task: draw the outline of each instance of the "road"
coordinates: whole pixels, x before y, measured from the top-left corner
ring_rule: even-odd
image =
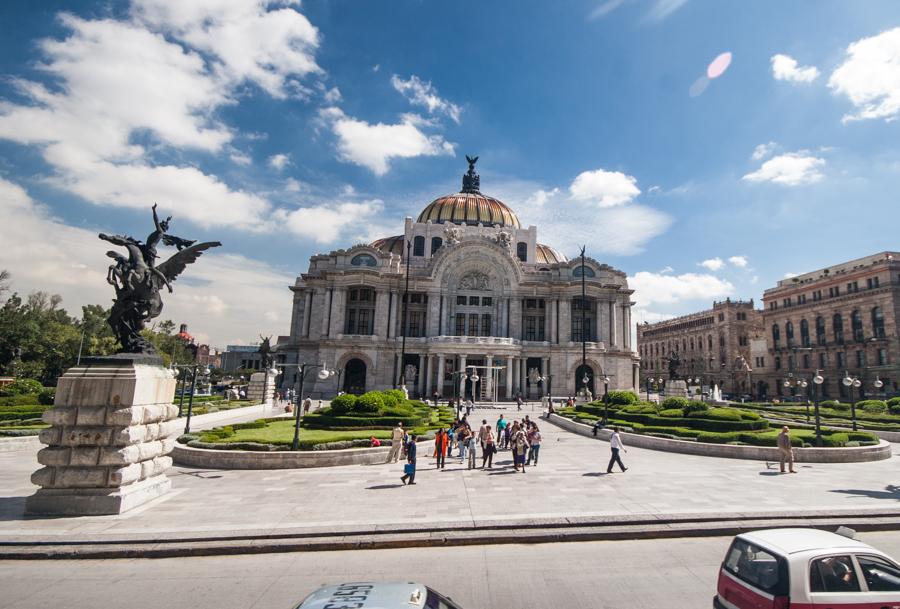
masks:
[[[651,609],[701,609],[710,607],[719,564],[731,539],[719,537],[654,540],[436,548],[190,558],[87,561],[0,561],[0,609],[19,609],[125,607],[132,609],[186,608],[199,609],[290,609],[319,585],[344,581],[379,580],[414,580],[433,587],[451,596],[466,609]],[[860,533],[858,538],[900,558],[900,532]]]

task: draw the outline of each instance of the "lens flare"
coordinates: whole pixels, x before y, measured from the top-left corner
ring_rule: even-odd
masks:
[[[728,51],[717,56],[707,67],[707,78],[714,79],[722,75],[726,71],[730,64],[732,59],[732,54]]]

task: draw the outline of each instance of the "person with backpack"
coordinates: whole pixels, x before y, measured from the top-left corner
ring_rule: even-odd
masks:
[[[527,438],[523,427],[517,422],[513,424],[511,435],[511,446],[513,454],[514,468],[518,472],[521,466],[522,473],[525,473],[525,461],[529,446]]]

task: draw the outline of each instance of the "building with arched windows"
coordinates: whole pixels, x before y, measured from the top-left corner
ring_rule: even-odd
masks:
[[[516,213],[503,202],[480,192],[480,179],[471,161],[459,193],[443,196],[426,205],[418,217],[405,219],[404,234],[310,257],[309,269],[294,282],[290,336],[281,338],[277,348],[279,360],[286,364],[282,386],[294,386],[296,362],[323,364],[339,373],[323,381],[311,374],[305,381],[304,393],[328,397],[340,390],[356,393],[399,386],[404,381],[412,396],[470,396],[480,399],[573,394],[582,388],[584,377],[593,396],[603,393],[603,376],[610,377],[610,389],[636,389],[638,358],[631,343],[631,294],[625,273],[591,258],[570,260],[553,247],[538,242],[537,226],[522,227]],[[582,337],[586,340],[586,369],[582,369]],[[474,382],[460,371],[477,372],[478,380]],[[582,301],[582,275],[587,297]]]
[[[812,397],[810,381],[818,369],[824,380],[820,396],[824,399],[858,400],[862,397],[887,397],[900,393],[900,272],[900,252],[883,252],[782,280],[763,293],[765,323],[768,335],[768,356],[754,374],[757,383],[768,388],[768,397]],[[807,390],[783,386],[790,377],[807,379]],[[861,388],[847,388],[841,381],[847,375],[861,380]]]

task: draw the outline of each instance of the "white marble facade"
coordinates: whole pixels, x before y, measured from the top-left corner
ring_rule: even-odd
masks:
[[[512,399],[519,393],[532,399],[550,392],[555,396],[573,395],[580,387],[582,354],[581,259],[568,260],[551,247],[537,243],[537,227],[521,228],[513,211],[500,202],[480,194],[473,161],[460,194],[435,199],[416,220],[406,218],[404,235],[311,257],[309,268],[292,286],[293,302],[290,336],[280,338],[277,348],[278,360],[285,364],[281,387],[295,387],[297,362],[324,364],[340,373],[321,382],[314,373],[304,379],[304,394],[329,398],[340,390],[356,392],[397,387],[403,374],[411,396],[432,396],[436,390],[443,398],[466,394],[479,399]],[[586,257],[585,281],[588,306],[584,311],[589,387],[595,396],[603,393],[603,375],[610,378],[610,389],[636,389],[638,357],[631,342],[631,294],[624,273]],[[406,251],[410,251],[405,366],[400,363],[403,339],[403,297],[406,287]],[[474,385],[453,372],[474,368],[482,378]],[[493,374],[484,374],[488,364],[498,368]],[[539,375],[549,377],[544,382],[532,382]]]

